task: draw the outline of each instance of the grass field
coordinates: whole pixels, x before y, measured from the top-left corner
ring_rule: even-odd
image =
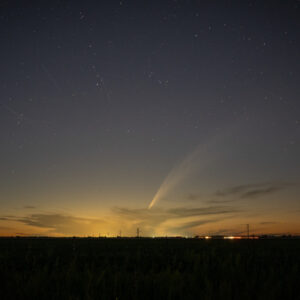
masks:
[[[164,299],[300,299],[300,240],[221,240],[133,238],[129,239],[87,238],[83,239],[75,238],[0,238],[0,299]]]

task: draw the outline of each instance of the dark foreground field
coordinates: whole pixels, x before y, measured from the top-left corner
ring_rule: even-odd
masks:
[[[9,299],[300,299],[300,240],[242,240],[238,241],[218,240],[176,239],[53,239],[16,238],[12,239],[0,238],[0,299]]]

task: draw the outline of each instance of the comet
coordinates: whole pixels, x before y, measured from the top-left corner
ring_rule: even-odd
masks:
[[[158,201],[164,197],[181,182],[190,175],[197,171],[199,171],[200,167],[205,167],[210,160],[211,155],[209,155],[209,149],[211,145],[204,144],[197,147],[194,151],[190,153],[176,166],[170,171],[157,191],[151,202],[148,207],[150,210]]]
[[[217,157],[219,153],[218,149],[220,149],[220,142],[224,142],[224,139],[228,137],[228,134],[232,133],[232,129],[230,126],[231,131],[229,130],[225,130],[222,135],[218,135],[212,138],[206,143],[201,144],[197,146],[195,150],[191,152],[176,166],[171,170],[162,183],[156,193],[149,205],[147,209],[151,209],[158,201],[167,196],[167,194],[185,179],[189,176],[198,171],[204,168],[210,163]]]

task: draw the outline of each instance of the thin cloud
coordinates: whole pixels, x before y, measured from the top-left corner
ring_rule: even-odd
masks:
[[[186,222],[182,224],[180,224],[180,226],[175,227],[171,228],[171,231],[175,233],[182,232],[191,231],[197,227],[204,225],[208,223],[213,223],[218,222],[222,219],[203,219],[205,220],[200,220],[196,221]]]
[[[201,195],[192,193],[191,193],[187,195],[186,199],[190,201],[197,201],[197,200],[201,199]]]
[[[268,222],[261,222],[258,224],[263,225],[272,225],[280,223],[278,222],[273,222],[275,221],[271,222],[272,221]]]
[[[30,226],[41,228],[49,229],[49,233],[54,233],[70,235],[80,235],[91,234],[96,227],[99,227],[104,224],[104,221],[96,219],[91,219],[59,214],[33,214],[28,216],[21,218],[16,219],[17,221]]]
[[[277,192],[286,188],[292,185],[292,183],[284,182],[272,182],[270,183],[262,183],[242,185],[232,187],[216,192],[215,194],[219,199],[210,201],[214,203],[218,203],[222,202],[224,203],[234,201],[238,199],[251,199],[270,194]],[[230,198],[232,199],[222,199],[225,198]]]
[[[175,208],[167,209],[154,208],[150,210],[148,209],[134,209],[114,207],[113,212],[120,216],[126,217],[130,219],[153,219],[151,218],[157,219],[176,218],[193,217],[198,216],[213,215],[233,213],[239,211],[238,209],[230,206],[208,206],[210,207],[193,208],[179,207]]]
[[[168,209],[159,208],[147,209],[114,208],[113,213],[129,224],[135,224],[130,226],[143,228],[144,233],[150,234],[154,232],[159,232],[163,230],[167,232],[177,234],[191,231],[193,227],[195,227],[213,222],[218,222],[228,216],[233,217],[234,214],[241,211],[239,209],[228,206],[211,206],[207,207],[193,208],[180,207]]]
[[[281,186],[269,186],[271,187],[257,189],[255,190],[248,191],[241,195],[240,197],[243,198],[255,198],[264,195],[276,192],[277,191],[281,190],[285,187]]]
[[[194,208],[186,208],[182,207],[169,210],[169,213],[175,216],[180,217],[203,216],[204,215],[215,215],[232,213],[240,211],[236,208],[235,208],[228,206],[210,206],[212,207]]]
[[[0,230],[6,230],[4,231],[8,230],[12,230],[10,229],[12,228],[4,226],[0,226]]]

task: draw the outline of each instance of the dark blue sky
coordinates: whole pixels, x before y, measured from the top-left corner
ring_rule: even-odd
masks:
[[[13,234],[19,227],[25,235],[53,225],[34,226],[19,218],[72,215],[76,223],[81,218],[114,219],[114,224],[100,226],[85,233],[118,227],[118,222],[126,224],[130,235],[131,223],[142,222],[148,233],[183,233],[170,211],[157,222],[156,215],[148,220],[140,209],[146,209],[157,193],[161,207],[198,208],[215,207],[216,203],[230,203],[229,211],[238,211],[238,220],[228,230],[254,216],[258,230],[271,232],[296,228],[285,220],[295,220],[299,217],[300,117],[299,1],[177,1],[50,1],[3,1],[0,7],[1,66],[0,81],[1,90],[0,123],[1,194],[0,205],[4,220],[1,232]],[[199,226],[181,226],[189,233],[201,233],[203,214],[198,214]],[[120,208],[132,209],[138,218],[133,220],[123,215],[119,216]],[[260,228],[260,223],[267,217],[279,228]],[[71,234],[66,229],[53,230],[46,234]],[[215,199],[220,193],[227,196],[226,201]],[[221,217],[213,230],[223,227]],[[223,191],[237,191],[243,201],[235,199],[237,194]]]

